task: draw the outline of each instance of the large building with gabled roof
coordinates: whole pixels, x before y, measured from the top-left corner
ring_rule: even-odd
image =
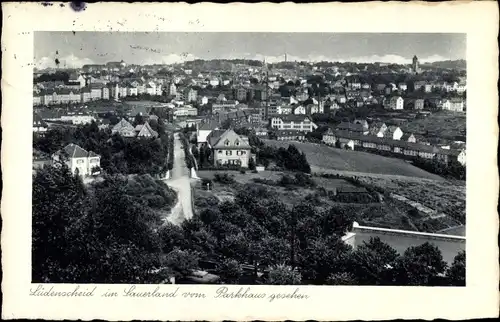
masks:
[[[248,167],[249,161],[251,157],[251,147],[247,137],[239,135],[231,129],[223,131],[221,130],[215,130],[211,132],[207,138],[209,144],[213,151],[213,160],[215,166],[228,166],[226,165],[240,166],[244,168]]]
[[[53,162],[56,166],[59,162],[65,162],[70,169],[73,174],[78,174],[83,177],[85,177],[94,174],[98,174],[100,171],[100,155],[99,155],[92,151],[87,151],[76,144],[70,143],[63,148],[52,155]]]

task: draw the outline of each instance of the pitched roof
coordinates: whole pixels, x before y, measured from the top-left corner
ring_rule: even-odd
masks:
[[[235,133],[233,129],[228,129],[221,134],[218,138],[212,137],[210,139],[210,143],[214,142],[215,143],[210,145],[214,148],[231,149],[249,149],[251,148],[249,144],[247,139]],[[225,145],[227,141],[230,145]],[[240,143],[237,145],[235,144]]]
[[[278,118],[282,119],[283,122],[301,122],[305,120],[306,119],[310,120],[309,116],[303,115],[287,114],[289,115],[284,115],[276,116],[276,118]]]
[[[135,130],[134,129],[133,125],[124,118],[123,118],[113,127],[112,131],[120,131],[124,129],[133,130]]]
[[[442,149],[435,146],[398,140],[394,140],[389,138],[380,138],[375,136],[367,135],[361,135],[361,134],[343,131],[336,131],[335,136],[342,138],[355,140],[359,140],[363,142],[368,142],[378,144],[382,144],[387,145],[393,147],[399,147],[404,149],[416,151],[420,152],[433,153],[443,155],[451,155],[456,156],[462,151],[454,149]]]
[[[134,129],[139,132],[138,133],[137,136],[149,136],[147,135],[149,132],[150,136],[157,137],[158,137],[158,133],[152,129],[148,122],[145,122],[145,123],[141,125],[136,125],[138,126]]]
[[[66,146],[63,149],[67,154],[70,158],[83,158],[87,157],[89,153],[85,150],[76,144],[71,143]]]
[[[363,132],[365,131],[363,124],[358,123],[342,122],[337,127],[338,130],[342,131],[346,131]]]
[[[220,123],[213,119],[210,119],[205,121],[200,124],[199,130],[215,130],[219,128],[220,128]]]

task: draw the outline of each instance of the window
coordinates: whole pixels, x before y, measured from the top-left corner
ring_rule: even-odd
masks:
[[[232,155],[232,151],[231,150],[227,150],[226,153],[227,156],[231,156]]]
[[[229,140],[225,140],[224,144],[226,145],[224,146],[229,146],[229,142],[230,144]]]
[[[235,143],[236,146],[239,146],[240,145],[239,140],[236,140]]]
[[[222,154],[222,150],[220,150],[219,149],[218,154]]]
[[[84,162],[84,160],[77,160],[77,164],[83,164]]]

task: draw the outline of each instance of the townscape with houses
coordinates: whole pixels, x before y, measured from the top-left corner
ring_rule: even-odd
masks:
[[[33,223],[34,281],[116,283],[177,283],[382,285],[465,285],[465,254],[466,80],[465,61],[423,62],[415,55],[408,64],[289,61],[286,53],[280,62],[244,59],[193,60],[172,64],[138,65],[123,60],[71,68],[60,67],[35,71],[33,91]],[[66,245],[58,256],[52,254],[55,244]],[[55,263],[47,263],[45,258],[54,258]]]

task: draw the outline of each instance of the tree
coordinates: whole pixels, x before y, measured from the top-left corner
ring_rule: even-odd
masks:
[[[409,247],[405,252],[395,263],[395,282],[399,285],[436,285],[438,277],[438,275],[444,273],[447,265],[443,260],[440,250],[435,246],[427,242],[419,246]]]
[[[466,255],[465,251],[460,251],[455,257],[453,262],[448,270],[447,269],[446,275],[448,279],[450,284],[456,286],[465,286],[466,280]]]
[[[181,279],[186,277],[190,275],[192,271],[198,268],[198,263],[199,259],[197,254],[190,251],[180,249],[176,248],[165,255],[162,261],[164,265],[168,267],[173,275],[177,278]]]
[[[134,119],[133,125],[135,126],[144,124],[145,123],[144,118],[141,114],[137,114]]]
[[[198,163],[200,163],[200,152],[196,146],[197,145],[193,145],[191,149],[191,152],[193,156]]]
[[[316,284],[324,284],[330,275],[336,273],[345,272],[346,268],[345,266],[346,256],[350,253],[351,247],[343,242],[340,238],[333,236],[329,236],[327,237],[320,237],[308,243],[307,248],[303,249],[299,257],[300,261],[301,272],[305,278],[312,281]]]
[[[72,241],[68,239],[67,230],[75,220],[84,217],[86,202],[86,191],[81,180],[71,174],[70,169],[63,163],[57,167],[48,167],[37,171],[33,178],[32,228],[32,280],[37,283],[58,282],[67,282],[77,280],[85,275],[86,267],[79,271],[78,267],[67,257],[69,245]]]
[[[399,256],[396,250],[391,247],[387,244],[381,241],[379,237],[375,237],[359,246],[352,254],[349,259],[349,263],[351,267],[349,270],[353,273],[360,285],[388,285],[392,283],[392,271],[396,261]]]
[[[356,278],[353,274],[349,273],[341,272],[343,273],[334,273],[328,276],[326,283],[329,285],[358,285],[358,282]]]
[[[256,168],[255,162],[253,157],[252,156],[249,160],[248,164],[248,168],[251,170],[255,170]]]
[[[269,274],[267,279],[267,283],[273,285],[300,285],[302,280],[301,273],[294,269],[290,266],[284,265],[276,265],[270,269]]]
[[[167,223],[159,229],[159,236],[161,240],[161,248],[164,253],[168,253],[172,251],[177,247],[183,247],[186,243],[184,236],[184,231],[178,226],[171,223]]]
[[[228,284],[238,284],[241,277],[243,273],[243,270],[240,263],[236,260],[231,259],[227,259],[218,265],[216,270],[218,275],[220,275],[223,281]]]

